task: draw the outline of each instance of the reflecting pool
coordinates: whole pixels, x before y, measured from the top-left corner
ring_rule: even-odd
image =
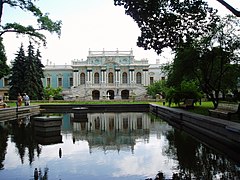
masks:
[[[230,159],[222,153],[201,143],[186,133],[172,127],[166,122],[147,113],[88,113],[83,116],[79,114],[68,113],[64,114],[55,114],[41,115],[45,118],[50,117],[60,117],[60,123],[55,123],[50,125],[42,126],[36,123],[34,117],[11,121],[2,122],[0,128],[0,179],[62,179],[82,179],[86,180],[101,179],[107,180],[113,179],[142,180],[150,178],[154,179],[157,174],[161,171],[166,179],[172,179],[173,174],[177,174],[183,179],[191,178],[202,179],[218,179],[222,178],[229,179],[239,179],[240,175],[240,169],[239,162]],[[34,171],[36,167],[37,174],[34,178]]]

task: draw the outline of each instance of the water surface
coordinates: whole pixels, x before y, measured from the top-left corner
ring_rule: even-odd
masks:
[[[219,179],[224,177],[225,179],[239,178],[240,170],[239,162],[235,162],[219,151],[206,146],[182,131],[175,129],[166,122],[155,117],[147,113],[89,113],[85,116],[69,113],[65,114],[51,114],[55,116],[61,116],[61,126],[57,127],[51,132],[46,133],[40,132],[33,120],[25,119],[1,123],[0,132],[0,179],[34,179],[34,170],[36,167],[39,172],[39,178],[52,179],[121,179],[126,179],[130,180],[141,179],[154,178],[158,172],[162,172],[167,179],[171,179],[174,173],[178,173],[183,178],[188,177],[202,179]]]

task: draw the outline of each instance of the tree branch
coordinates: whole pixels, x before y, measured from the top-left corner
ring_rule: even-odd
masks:
[[[220,3],[233,13],[235,16],[240,17],[240,11],[239,11],[226,2],[224,1],[226,0],[216,0]]]
[[[31,31],[26,31],[24,32],[20,30],[16,29],[5,29],[7,30],[0,31],[0,38],[3,34],[11,32],[14,33],[16,33],[24,35],[27,35],[38,38],[39,39],[42,41],[43,41],[44,45],[46,42],[46,37],[43,35],[37,32]],[[37,31],[43,30],[45,29],[33,29]]]

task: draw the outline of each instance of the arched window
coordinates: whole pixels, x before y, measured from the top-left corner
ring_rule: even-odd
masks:
[[[125,84],[127,83],[127,74],[128,73],[124,72],[122,74],[122,83]]]
[[[94,75],[94,84],[99,84],[99,73],[96,72]]]
[[[93,92],[92,90],[92,99],[95,100],[99,100],[100,96],[100,92],[98,90],[94,90]]]
[[[139,71],[136,75],[136,82],[137,84],[141,84],[142,82],[141,78],[142,79],[141,77],[141,73]]]
[[[111,72],[109,72],[108,77],[108,83],[113,83],[113,73]]]
[[[81,73],[80,76],[80,84],[85,84],[85,73]]]

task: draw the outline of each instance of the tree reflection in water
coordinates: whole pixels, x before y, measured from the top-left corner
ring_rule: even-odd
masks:
[[[165,133],[166,139],[168,143],[163,149],[163,153],[171,159],[178,161],[178,166],[170,179],[216,179],[218,175],[220,179],[233,179],[240,176],[239,170],[235,163],[228,159],[226,159],[226,156],[212,149],[197,141],[189,135],[182,131],[175,129],[170,130],[158,132],[161,133]],[[27,153],[30,166],[35,158],[40,156],[42,152],[41,145],[38,144],[34,136],[34,130],[31,123],[27,123],[23,120],[19,121],[13,121],[8,124],[4,127],[0,126],[0,170],[4,169],[4,162],[7,149],[7,143],[9,135],[11,135],[11,141],[14,142],[16,148],[22,164],[24,164],[24,157]],[[34,179],[48,179],[49,170],[46,166],[44,170],[38,169],[38,177]],[[154,179],[165,179],[165,175],[161,168]],[[59,149],[59,158],[63,157],[62,156],[62,149]],[[78,133],[80,139],[86,137],[79,132]],[[113,124],[111,120],[109,128],[113,130]],[[149,130],[147,131],[140,131],[149,135]],[[77,141],[73,135],[73,144]],[[98,129],[98,125],[96,120],[96,132]],[[118,135],[118,133],[114,133],[114,137]],[[141,125],[139,122],[138,124],[139,128]],[[108,135],[112,133],[106,132]],[[92,134],[94,130],[91,129]],[[156,121],[156,118],[152,122]],[[101,133],[105,133],[102,130]],[[146,137],[150,136],[143,136]]]
[[[0,133],[1,131],[0,138],[0,170],[3,170],[4,169],[4,165],[3,162],[5,159],[5,158],[7,147],[8,132],[7,129],[6,129],[1,126],[0,127]]]
[[[170,157],[177,160],[179,163],[178,172],[179,170],[179,179],[214,179],[218,178],[219,175],[221,179],[232,179],[236,178],[239,179],[240,175],[239,169],[233,165],[234,163],[227,159],[224,155],[220,153],[216,154],[216,152],[210,148],[208,148],[204,145],[197,141],[192,137],[184,132],[177,129],[172,130],[167,132],[166,136],[169,142],[169,146],[164,153]]]
[[[15,121],[12,122],[12,132],[11,141],[14,142],[18,151],[18,153],[21,159],[22,165],[23,163],[25,152],[28,151],[28,157],[30,166],[34,160],[35,153],[36,154],[38,158],[41,152],[41,148],[39,144],[35,141],[34,135],[34,131],[31,125],[31,123],[25,123],[25,121],[19,120],[17,122]],[[19,123],[20,122],[22,123]]]

